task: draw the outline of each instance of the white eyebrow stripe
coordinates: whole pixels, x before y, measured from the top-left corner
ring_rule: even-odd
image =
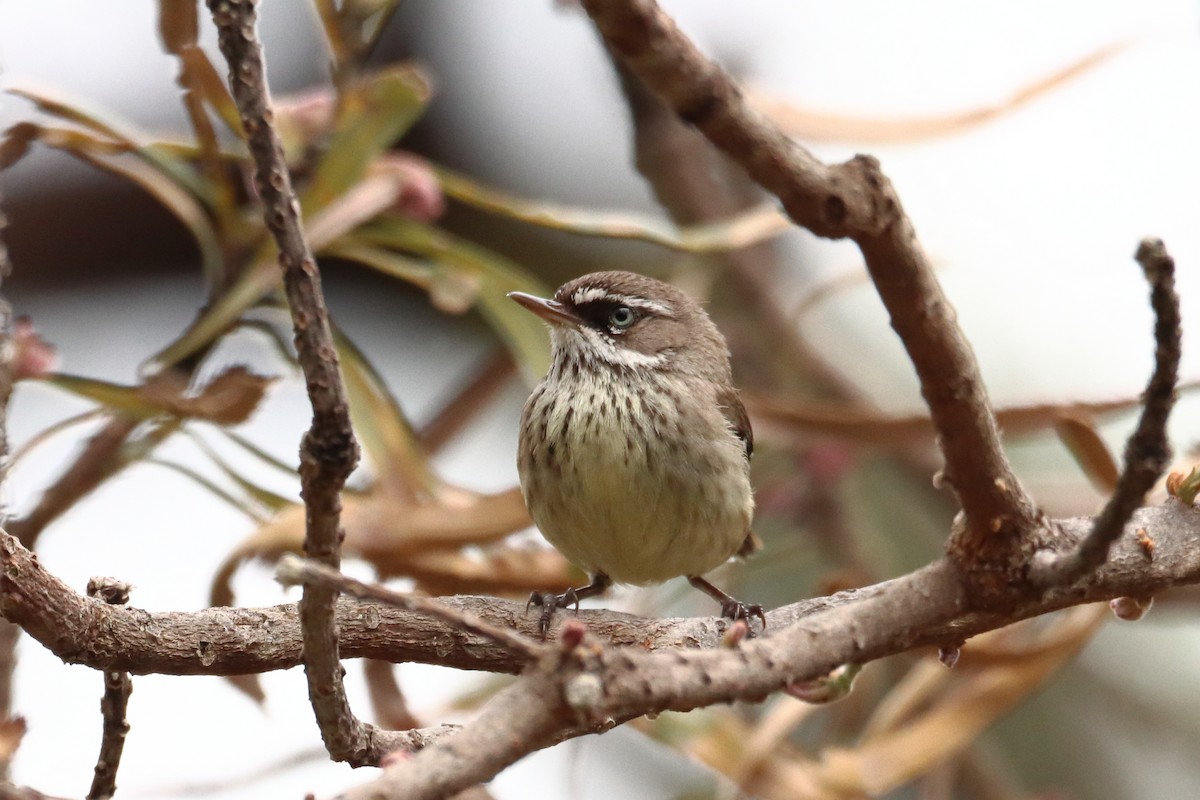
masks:
[[[652,311],[667,316],[673,316],[673,309],[670,305],[653,300],[613,293],[600,287],[585,287],[575,291],[572,296],[572,303],[577,306],[596,301],[605,300],[638,309]]]
[[[643,298],[629,297],[618,295],[610,296],[614,301],[633,308],[653,311],[663,315],[669,316],[673,314],[673,309],[667,304]]]
[[[596,287],[589,287],[576,290],[571,299],[575,305],[580,305],[610,297],[608,291],[602,288]]]

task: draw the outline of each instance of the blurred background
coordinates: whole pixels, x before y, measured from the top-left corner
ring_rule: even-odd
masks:
[[[614,70],[585,16],[570,2],[473,3],[462,0],[308,3],[265,0],[260,26],[307,221],[322,223],[318,244],[366,456],[347,507],[349,571],[431,591],[521,595],[579,580],[529,529],[515,493],[516,416],[547,355],[544,332],[502,296],[511,289],[542,292],[592,269],[630,268],[672,280],[705,300],[728,337],[757,430],[755,477],[766,556],[726,567],[719,579],[736,594],[773,606],[898,575],[938,557],[955,507],[930,481],[938,465],[914,377],[853,247],[787,229],[773,209],[683,129],[652,129],[654,104]],[[15,392],[9,432],[20,457],[3,490],[17,527],[98,431],[132,420],[98,489],[63,505],[34,537],[43,564],[80,591],[94,574],[133,582],[132,604],[152,610],[199,609],[214,601],[260,606],[297,599],[270,580],[270,560],[299,544],[294,463],[308,408],[269,277],[275,270],[244,178],[245,158],[201,55],[226,74],[204,9],[192,42],[187,2],[0,2],[4,209],[13,270],[4,294],[58,352],[57,368],[32,375]],[[1199,12],[1192,2],[818,2],[677,0],[663,4],[697,43],[746,84],[751,100],[824,160],[874,153],[897,188],[978,356],[1019,474],[1052,516],[1093,514],[1103,497],[1102,443],[1118,454],[1152,362],[1151,316],[1133,252],[1142,236],[1161,236],[1178,263],[1185,318],[1184,381],[1200,377],[1191,343],[1200,293]],[[953,671],[924,651],[867,666],[845,702],[817,708],[782,695],[762,705],[664,715],[539,753],[500,775],[494,797],[688,797],[1105,798],[1189,796],[1199,789],[1196,592],[1173,591],[1140,624],[1117,623],[1107,609],[1077,609],[968,643]],[[331,792],[368,777],[325,761],[299,669],[236,684],[217,678],[134,677],[130,735],[117,785],[129,796],[259,797]],[[51,794],[82,795],[98,749],[100,676],[21,640],[12,697],[29,730],[12,760],[11,779]],[[351,699],[360,715],[392,723],[460,720],[506,679],[415,665],[366,672],[347,663]],[[648,614],[711,614],[707,600],[676,584],[618,592],[600,604]],[[1171,427],[1180,463],[1190,465],[1197,405],[1185,391]],[[402,689],[403,714],[380,698]],[[147,378],[170,364],[174,383]],[[247,380],[238,363],[273,381]]]

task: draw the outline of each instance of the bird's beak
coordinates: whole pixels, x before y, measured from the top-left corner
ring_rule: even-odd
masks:
[[[577,327],[582,324],[582,320],[577,316],[566,309],[562,304],[555,300],[542,298],[525,293],[516,291],[510,292],[507,296],[551,325]]]

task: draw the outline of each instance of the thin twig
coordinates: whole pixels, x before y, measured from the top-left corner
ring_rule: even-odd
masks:
[[[299,203],[292,186],[281,143],[271,121],[273,117],[262,52],[256,29],[256,3],[251,0],[206,0],[219,32],[219,46],[230,67],[229,86],[239,109],[255,169],[255,184],[263,204],[265,221],[278,246],[284,285],[293,321],[297,359],[303,371],[314,420],[301,445],[300,476],[307,514],[305,551],[308,556],[336,570],[340,565],[341,490],[359,458],[316,263],[302,230]],[[310,699],[327,748],[333,758],[360,765],[371,748],[374,729],[355,718],[344,691],[335,622],[336,592],[323,586],[305,586],[300,608],[305,641],[305,667]]]
[[[1141,243],[1135,255],[1151,288],[1151,304],[1155,317],[1154,337],[1156,343],[1154,368],[1143,398],[1143,408],[1136,427],[1126,443],[1123,468],[1113,493],[1097,518],[1089,534],[1073,550],[1058,554],[1042,550],[1031,565],[1030,578],[1036,585],[1045,586],[1073,581],[1104,563],[1112,545],[1121,535],[1128,521],[1170,463],[1171,455],[1166,426],[1175,401],[1182,340],[1180,306],[1174,283],[1175,264],[1161,240],[1147,239]]]
[[[791,219],[821,237],[851,239],[858,244],[891,320],[915,366],[946,462],[946,476],[957,492],[969,524],[951,552],[964,565],[1010,557],[1012,545],[1039,525],[1036,505],[1017,480],[1000,445],[999,433],[972,353],[895,192],[874,158],[860,155],[843,164],[825,165],[744,102],[737,86],[721,68],[703,55],[652,0],[581,0],[607,45],[621,56],[627,66],[678,113],[744,169],[761,186],[778,197]]]
[[[116,777],[129,727],[126,715],[129,697],[132,692],[132,681],[128,672],[116,670],[104,670],[105,689],[101,702],[101,710],[103,722],[101,744],[90,789],[87,796],[88,800],[99,800],[112,797],[116,790]],[[128,604],[130,585],[110,578],[93,578],[88,582],[87,593],[89,597],[100,599],[111,605],[123,605]]]
[[[293,554],[284,554],[276,566],[276,580],[285,585],[319,585],[360,599],[371,600],[434,617],[457,629],[490,639],[521,658],[533,660],[547,648],[534,640],[509,629],[491,624],[473,613],[448,606],[420,594],[398,592],[382,586],[365,583],[317,563],[303,559]]]
[[[753,391],[742,391],[742,397],[757,431],[760,426],[794,437],[804,436],[866,446],[873,451],[910,448],[928,441],[933,428],[927,413],[897,415],[869,407],[810,400],[806,398]],[[1008,437],[1051,431],[1063,418],[1089,420],[1098,417],[1107,417],[1139,409],[1143,402],[1139,396],[1110,400],[1050,402],[1008,406],[995,409],[996,416]],[[1180,391],[1200,389],[1200,382],[1188,381],[1177,386]]]

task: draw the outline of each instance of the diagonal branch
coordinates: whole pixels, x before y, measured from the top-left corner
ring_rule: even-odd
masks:
[[[430,616],[455,628],[491,640],[521,659],[532,660],[546,648],[540,642],[517,633],[508,628],[491,624],[472,612],[457,609],[418,594],[397,592],[382,586],[368,584],[317,563],[300,558],[292,554],[284,554],[276,568],[277,581],[285,585],[303,584],[307,586],[320,585],[363,600],[370,600]]]
[[[229,86],[239,110],[255,168],[255,184],[264,206],[265,223],[277,243],[283,281],[292,317],[298,361],[303,370],[314,419],[301,444],[300,477],[307,514],[305,552],[311,558],[336,569],[340,565],[341,490],[359,458],[358,447],[353,434],[344,386],[341,378],[317,266],[301,227],[299,202],[294,191],[279,137],[272,124],[273,112],[265,77],[265,66],[256,28],[255,0],[207,0],[219,33],[219,46],[230,67]],[[360,764],[372,748],[373,726],[365,725],[354,716],[344,690],[335,621],[336,591],[322,586],[305,586],[300,605],[309,696],[327,748],[333,758]]]
[[[607,46],[684,120],[693,125],[764,188],[778,197],[791,219],[821,237],[851,239],[857,243],[894,326],[916,368],[946,462],[946,476],[957,492],[967,520],[967,529],[951,553],[966,564],[1008,556],[1012,546],[1040,524],[1036,506],[1015,477],[1001,447],[998,429],[974,358],[894,190],[874,158],[860,155],[843,164],[827,165],[786,137],[775,125],[746,105],[736,84],[720,67],[703,55],[652,0],[582,0]]]
[[[1136,427],[1126,443],[1124,466],[1112,495],[1097,518],[1089,534],[1072,550],[1057,555],[1042,551],[1031,565],[1030,578],[1035,584],[1045,586],[1073,581],[1101,565],[1108,556],[1112,544],[1121,534],[1128,521],[1170,463],[1171,452],[1165,428],[1175,401],[1182,340],[1180,306],[1174,283],[1175,264],[1161,240],[1147,239],[1142,242],[1135,255],[1151,288],[1151,305],[1155,315],[1155,365],[1143,398],[1143,408]]]

